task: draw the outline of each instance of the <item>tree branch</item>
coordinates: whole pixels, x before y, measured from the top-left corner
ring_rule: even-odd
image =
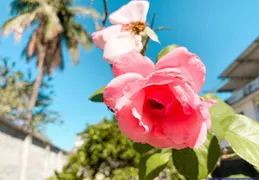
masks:
[[[104,16],[102,22],[102,28],[104,28],[106,22],[108,17],[108,11],[107,0],[103,0],[104,8]]]
[[[98,21],[94,21],[94,26],[96,31],[98,31],[104,28],[105,25],[108,17],[108,11],[107,0],[103,0],[104,10],[103,18],[102,21],[101,26]],[[91,0],[90,5],[92,8],[93,6],[94,0]]]
[[[171,30],[173,29],[169,27],[165,27],[161,26],[162,27],[158,27],[153,30],[156,31],[167,30]]]

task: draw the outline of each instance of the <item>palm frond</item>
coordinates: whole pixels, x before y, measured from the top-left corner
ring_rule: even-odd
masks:
[[[36,10],[16,16],[5,22],[2,26],[2,30],[3,34],[7,36],[8,35],[12,32],[18,32],[22,30],[33,23],[35,21],[37,12],[38,12],[38,9],[36,9]]]
[[[27,58],[29,59],[34,55],[36,50],[37,37],[37,33],[36,31],[34,32],[33,33],[31,37],[27,46],[28,47],[27,50]]]
[[[74,6],[72,7],[68,7],[68,9],[71,13],[75,14],[79,14],[85,16],[90,16],[94,19],[99,20],[97,19],[101,19],[101,15],[93,8],[87,7],[78,6]]]
[[[72,59],[74,64],[78,64],[79,56],[79,51],[78,44],[77,46],[69,47],[68,48],[70,53],[72,57]]]
[[[46,45],[45,50],[46,48],[44,64],[45,72],[49,74],[51,74],[54,70],[55,68],[59,68],[62,70],[64,66],[63,61],[62,50],[61,43],[61,39],[62,37],[60,33],[59,35],[46,43]]]
[[[82,45],[85,50],[87,50],[91,47],[92,43],[92,41],[91,37],[88,33],[84,28],[83,26],[79,24],[75,24],[74,26],[73,33],[75,40],[76,38],[78,42]]]
[[[84,49],[88,50],[91,46],[92,45],[92,41],[91,37],[84,28],[83,26],[77,23],[72,20],[68,21],[67,21],[65,25],[64,24],[65,30],[64,37],[66,41],[67,46],[73,59],[74,63],[77,63],[79,55],[79,51],[78,46],[80,44],[82,45]]]
[[[21,56],[24,57],[22,56],[26,57],[26,60],[29,61],[33,58],[34,58],[38,55],[36,54],[37,50],[37,42],[40,42],[42,40],[41,25],[35,29],[28,41],[26,46],[23,50]]]
[[[41,7],[41,9],[45,16],[47,16],[47,21],[44,27],[45,27],[45,36],[46,40],[49,40],[53,38],[59,34],[62,30],[63,29],[60,23],[59,17],[58,17],[56,9],[52,6],[48,4],[45,0],[37,0],[39,3]]]
[[[30,12],[37,8],[39,5],[39,3],[35,0],[13,0],[10,4],[11,10],[11,14],[14,15],[22,14],[28,12]]]
[[[68,49],[72,57],[73,63],[76,64],[78,63],[79,57],[79,51],[78,47],[79,43],[78,43],[77,39],[76,39],[72,36],[69,35],[71,34],[64,34],[64,36],[66,43]]]

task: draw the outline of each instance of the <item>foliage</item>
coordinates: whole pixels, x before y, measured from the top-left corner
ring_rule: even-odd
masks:
[[[124,180],[131,178],[136,177],[138,164],[140,160],[140,155],[133,147],[133,142],[122,134],[119,129],[116,120],[111,120],[103,119],[105,120],[97,125],[89,126],[81,135],[85,140],[84,144],[77,150],[77,153],[71,156],[68,163],[64,167],[61,173],[56,172],[56,177],[53,179],[63,180],[82,179],[85,177],[95,177],[97,173],[101,173],[110,178],[115,179],[120,179],[123,177]]]
[[[171,156],[171,151],[164,152],[158,153],[159,152],[145,154],[143,155],[142,153],[142,157],[141,160],[139,164],[139,180],[152,180],[158,176],[159,176],[160,172],[166,168]]]
[[[171,179],[183,179],[187,178],[190,180],[196,180],[203,179],[207,177],[211,177],[211,174],[215,168],[220,159],[220,149],[219,145],[223,140],[227,140],[232,147],[235,153],[256,168],[259,168],[258,159],[259,143],[258,145],[259,133],[259,123],[244,116],[236,114],[232,108],[214,94],[209,93],[202,96],[203,99],[214,101],[215,103],[209,110],[211,117],[211,128],[208,134],[206,142],[201,147],[192,149],[188,148],[179,150],[173,149],[164,149],[160,150],[145,144],[135,143],[134,148],[141,154],[141,158],[139,166],[139,179],[153,179],[158,176],[165,168],[170,170]],[[94,93],[89,99],[94,102],[103,102],[103,87]],[[177,47],[177,45],[169,45],[160,51],[157,57],[157,61]],[[98,100],[93,99],[98,96]]]
[[[186,177],[190,179],[203,179],[207,177],[213,170],[220,156],[220,149],[219,144],[217,138],[210,133],[209,132],[206,142],[200,147],[196,149],[194,149],[186,148],[181,150],[177,150],[173,149],[173,160],[174,164],[180,173]]]
[[[66,46],[70,52],[74,63],[77,63],[79,58],[79,43],[86,49],[89,49],[92,43],[91,37],[81,24],[79,24],[74,20],[77,13],[85,15],[89,15],[96,19],[99,18],[99,14],[94,9],[85,7],[71,7],[72,4],[70,0],[13,0],[11,4],[11,12],[16,15],[5,22],[2,26],[3,35],[8,35],[14,31],[16,41],[20,39],[25,29],[32,25],[36,26],[23,52],[23,54],[27,56],[27,60],[33,59],[33,57],[37,57],[37,64],[39,72],[37,78],[34,83],[29,102],[27,112],[25,116],[25,128],[29,129],[34,115],[34,109],[37,103],[37,97],[39,97],[39,90],[43,79],[46,74],[49,75],[57,68],[62,70],[64,66],[62,50],[62,41],[66,41]]]
[[[221,122],[221,124],[225,132],[225,138],[229,143],[237,155],[246,160],[250,163],[256,167],[259,167],[259,153],[258,155],[259,149],[259,143],[258,139],[259,130],[259,126],[257,122],[249,118],[242,115],[234,115]]]
[[[212,120],[211,127],[212,125],[211,129],[216,135],[220,140],[223,140],[225,135],[225,133],[222,126],[220,124],[222,121],[226,119],[235,114],[233,108],[228,105],[223,101],[218,98],[217,98],[215,94],[209,94],[211,93],[203,95],[203,98],[209,100],[215,100],[218,102],[210,108],[211,120]]]
[[[38,27],[33,32],[28,42],[23,54],[27,54],[27,59],[29,60],[36,55],[39,59],[39,54],[44,54],[44,72],[49,74],[56,68],[63,69],[64,65],[63,63],[62,46],[61,42],[64,40],[72,56],[75,63],[77,63],[79,56],[79,51],[78,47],[80,43],[85,49],[89,49],[92,43],[91,37],[82,25],[78,24],[75,20],[76,13],[77,14],[87,15],[97,19],[101,17],[94,9],[86,7],[73,7],[71,0],[13,0],[11,4],[11,11],[15,16],[4,23],[2,27],[3,33],[7,35],[13,31],[17,34],[22,33],[24,29],[31,25],[35,25]]]
[[[180,46],[174,44],[172,45],[170,45],[164,48],[159,52],[157,56],[156,61],[160,61],[158,60],[160,59],[167,54],[176,48]]]
[[[90,96],[89,99],[90,100],[94,102],[103,102],[103,93],[105,86],[100,88],[96,91],[95,92],[95,93]]]
[[[14,122],[20,125],[24,125],[24,121],[30,96],[32,89],[34,81],[30,78],[30,73],[26,74],[16,69],[15,65],[16,64],[5,58],[0,58],[0,94],[1,98],[0,101],[0,115],[4,115]],[[57,112],[50,109],[49,108],[52,102],[53,94],[53,89],[50,78],[46,78],[42,84],[40,90],[36,104],[36,106],[33,112],[31,127],[37,131],[42,132],[45,128],[46,123],[53,123],[59,120],[59,115]]]

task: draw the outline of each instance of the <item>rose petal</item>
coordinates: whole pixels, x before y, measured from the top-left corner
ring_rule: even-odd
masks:
[[[160,42],[157,35],[154,30],[153,31],[150,27],[146,27],[144,31],[145,33],[146,31],[146,33],[150,39],[156,42],[160,43]]]
[[[105,44],[108,39],[118,35],[120,33],[122,26],[120,25],[112,25],[114,26],[110,26],[102,30],[95,32],[91,35],[94,43],[96,46],[102,49],[103,49]]]
[[[118,121],[118,125],[120,129],[125,135],[131,139],[136,142],[146,143],[146,136],[144,127],[139,125],[139,120],[132,115],[132,107],[130,104],[126,104],[128,105],[123,106],[121,110],[117,113],[116,114],[116,118]]]
[[[188,130],[192,128],[190,124],[191,120],[191,114],[185,114],[183,111],[182,107],[179,102],[175,101],[172,105],[170,109],[171,109],[171,113],[168,114],[166,118],[162,121],[162,125],[164,130],[164,133],[176,144],[182,144],[182,146],[188,147],[187,146],[186,142],[190,135],[190,133]]]
[[[172,68],[168,68],[168,69],[161,70],[151,73],[150,75],[143,79],[138,80],[132,84],[128,84],[124,90],[124,96],[130,99],[140,90],[145,87],[155,85],[161,85],[168,84],[174,81],[178,78],[181,78],[179,69]]]
[[[143,78],[142,76],[136,73],[126,73],[128,74],[124,74],[115,78],[105,87],[103,95],[104,97],[104,101],[107,106],[111,108],[115,108],[116,103],[118,99],[120,99],[123,95],[123,90],[127,84],[129,84],[136,81],[137,80]]]
[[[162,148],[171,148],[180,149],[182,148],[181,144],[176,144],[171,141],[170,138],[165,135],[163,129],[161,125],[157,124],[147,136],[147,143],[155,147]]]
[[[204,117],[207,128],[208,129],[212,128],[211,127],[211,122],[209,108],[215,104],[217,103],[215,102],[217,101],[213,100],[206,101],[201,98],[202,104],[202,106],[200,110],[203,117]]]
[[[145,88],[146,94],[146,98],[154,100],[159,103],[166,107],[171,103],[172,99],[172,94],[171,89],[167,86],[169,85],[160,85],[162,86],[152,85],[154,86],[149,86]]]
[[[202,105],[202,103],[199,96],[194,92],[188,84],[184,82],[178,81],[179,82],[174,82],[170,87],[176,98],[181,104],[183,108],[183,111],[187,114],[191,113],[188,111],[193,111],[190,109],[195,109],[199,110]]]
[[[166,68],[178,68],[182,70],[183,76],[185,76],[188,80],[192,86],[195,92],[198,93],[201,89],[204,83],[206,70],[204,65],[197,55],[188,52],[187,48],[181,47],[180,47],[175,49],[171,52],[159,60],[157,64],[156,65],[155,69],[158,70]]]
[[[146,95],[144,90],[140,91],[139,90],[138,94],[131,99],[132,111],[133,116],[139,120],[139,125],[145,128],[146,132],[148,132],[152,129],[153,125],[152,119],[149,118],[145,116],[145,114],[143,112],[144,108],[145,98]]]
[[[199,129],[198,133],[196,135],[194,134],[189,142],[189,147],[192,148],[197,148],[201,146],[206,140],[207,136],[207,127],[205,122],[203,123],[202,123],[200,128]]]
[[[114,60],[113,65],[113,70],[115,77],[120,76],[118,75],[124,74],[130,72],[134,72],[140,74],[144,77],[145,77],[154,71],[154,67],[155,67],[154,63],[148,58],[144,56],[141,55],[138,51],[134,50],[126,54],[120,56],[116,59]]]
[[[127,24],[133,21],[139,21],[146,22],[146,17],[148,12],[149,6],[149,2],[144,0],[139,1],[135,0],[134,1],[132,0],[127,4],[123,6],[119,9],[111,14],[110,13],[109,20],[112,24]]]
[[[183,78],[180,73],[181,73],[179,69],[175,68],[166,68],[164,69],[158,70],[152,73],[147,77],[145,78],[146,80],[146,84],[145,86],[157,85],[161,85],[168,84],[172,82],[173,82],[178,79],[178,78],[183,79]]]
[[[182,91],[177,91],[179,87],[178,85],[177,88],[172,89],[178,93],[174,92],[175,98],[172,102],[171,106],[166,117],[162,122],[165,134],[169,136],[172,141],[177,144],[182,144],[187,147],[189,144],[189,139],[194,135],[192,134],[197,134],[200,128],[200,126],[205,120],[203,116],[201,115],[200,110],[200,104],[197,104],[197,108],[196,106],[189,106],[187,105],[192,104],[190,97],[187,93],[188,92],[183,93]],[[184,89],[182,86],[181,90]]]
[[[192,104],[192,99],[190,99],[191,96],[186,95],[190,92],[186,93],[188,92],[185,93],[186,97],[182,98],[183,97],[178,97],[176,96],[181,96],[184,94],[175,94],[176,102],[172,104],[171,108],[171,112],[168,114],[166,119],[162,121],[165,134],[169,136],[172,141],[177,144],[181,144],[185,147],[192,147],[190,148],[196,147],[200,145],[204,142],[206,138],[207,128],[208,123],[210,120],[204,118],[201,112],[201,104],[197,104],[197,106],[189,106],[187,114],[184,105],[183,107],[183,102],[179,102],[179,101],[183,101],[187,104]],[[205,124],[206,130],[206,131],[203,130],[204,126]],[[202,103],[204,102],[199,102]]]
[[[122,107],[123,109],[123,106],[131,102],[131,101],[123,96],[124,97],[119,98],[116,102],[115,109],[114,107],[115,112],[117,112],[121,110]]]
[[[185,147],[181,144],[177,144],[170,140],[171,139],[165,136],[158,137],[154,136],[151,136],[151,134],[147,140],[147,143],[155,147],[160,148],[168,148],[181,149]]]
[[[121,55],[129,52],[133,50],[141,51],[143,47],[142,43],[139,39],[139,37],[138,35],[134,35],[128,32],[120,32],[119,35],[107,41],[104,47],[104,51],[103,56],[108,62],[112,64],[115,59]]]

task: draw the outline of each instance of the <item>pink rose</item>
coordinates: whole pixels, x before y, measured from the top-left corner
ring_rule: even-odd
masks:
[[[92,38],[97,47],[103,49],[103,58],[112,64],[114,59],[119,56],[126,53],[130,52],[131,50],[135,50],[139,52],[143,49],[142,39],[140,33],[144,32],[151,31],[146,25],[146,17],[148,12],[149,6],[149,2],[145,0],[132,0],[130,2],[111,14],[109,17],[110,24],[115,24],[102,30],[96,32],[92,34]],[[158,38],[155,33],[147,33],[153,41],[158,41]]]
[[[203,85],[205,78],[205,66],[197,56],[189,52],[186,48],[180,47],[163,57],[156,65],[149,59],[136,51],[132,51],[127,54],[121,56],[114,61],[113,66],[113,70],[115,77],[107,86],[104,91],[104,101],[107,106],[115,110],[115,114],[120,128],[123,133],[135,142],[147,143],[153,146],[161,148],[172,148],[181,149],[186,147],[195,148],[200,146],[206,140],[207,132],[211,125],[210,115],[208,109],[214,102],[205,101],[197,95]]]

